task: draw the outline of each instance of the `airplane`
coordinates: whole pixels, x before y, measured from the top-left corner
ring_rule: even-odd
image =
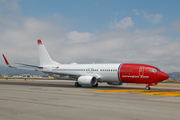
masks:
[[[112,85],[121,85],[124,83],[126,83],[146,84],[146,85],[145,89],[150,90],[150,86],[156,85],[157,83],[167,79],[169,78],[169,75],[163,72],[159,69],[156,67],[149,65],[144,64],[128,63],[123,63],[103,64],[79,64],[75,63],[67,64],[61,64],[52,60],[43,43],[40,39],[36,41],[38,45],[39,55],[40,65],[36,66],[36,65],[25,64],[19,63],[14,63],[25,66],[33,67],[35,71],[40,71],[50,76],[60,79],[68,80],[72,80],[76,81],[75,83],[75,87],[80,87],[83,85],[89,85],[93,87],[98,87],[98,83],[106,82],[107,84]],[[15,67],[10,65],[6,58],[4,54],[2,54],[6,64],[8,67],[12,68],[23,69],[21,68]]]

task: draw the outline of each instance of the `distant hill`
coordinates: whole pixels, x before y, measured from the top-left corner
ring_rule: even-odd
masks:
[[[20,69],[10,68],[6,66],[0,65],[0,75],[6,75],[10,76],[24,74],[29,74],[33,75],[44,76],[45,74],[41,72],[37,71],[27,70]]]
[[[180,78],[180,72],[170,72],[172,73],[168,73],[169,77],[170,78],[174,78],[175,79]]]

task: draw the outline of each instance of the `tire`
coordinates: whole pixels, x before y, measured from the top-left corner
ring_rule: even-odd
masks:
[[[75,87],[81,87],[81,85],[77,82],[75,82]]]
[[[98,83],[94,84],[96,85],[92,85],[92,87],[98,87]]]
[[[150,87],[148,86],[147,85],[145,89],[147,90],[150,90]]]

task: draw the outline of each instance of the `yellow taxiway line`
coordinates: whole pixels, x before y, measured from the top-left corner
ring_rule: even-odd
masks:
[[[173,97],[178,96],[180,96],[180,91],[175,91],[169,92],[171,91],[167,92],[156,92],[142,93],[135,93],[133,94],[138,94],[151,95],[165,96],[175,96]]]
[[[102,92],[145,92],[150,90],[137,89],[113,89],[111,90],[89,90],[89,91]]]
[[[157,90],[159,89],[154,90],[150,90],[136,89],[114,89],[112,90],[90,90],[88,91],[101,92],[111,92],[116,93],[125,92],[129,92],[133,94],[139,94],[148,95],[152,95],[167,96],[180,96],[180,91],[176,90],[169,90],[163,89]]]
[[[161,87],[175,87],[179,88],[180,86],[180,84],[173,85],[163,84],[165,85],[161,84],[160,85],[156,85],[154,86]],[[146,84],[140,84],[128,83],[128,85],[133,85],[142,86],[146,86]]]

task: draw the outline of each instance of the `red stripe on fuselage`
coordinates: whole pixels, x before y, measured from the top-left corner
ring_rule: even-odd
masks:
[[[146,83],[144,84],[156,83],[160,82],[166,79],[168,79],[169,76],[165,73],[161,71],[157,71],[153,72],[150,70],[154,69],[156,70],[159,68],[150,65],[142,64],[137,64],[126,63],[122,64],[119,71],[119,75],[122,82],[129,83]]]

